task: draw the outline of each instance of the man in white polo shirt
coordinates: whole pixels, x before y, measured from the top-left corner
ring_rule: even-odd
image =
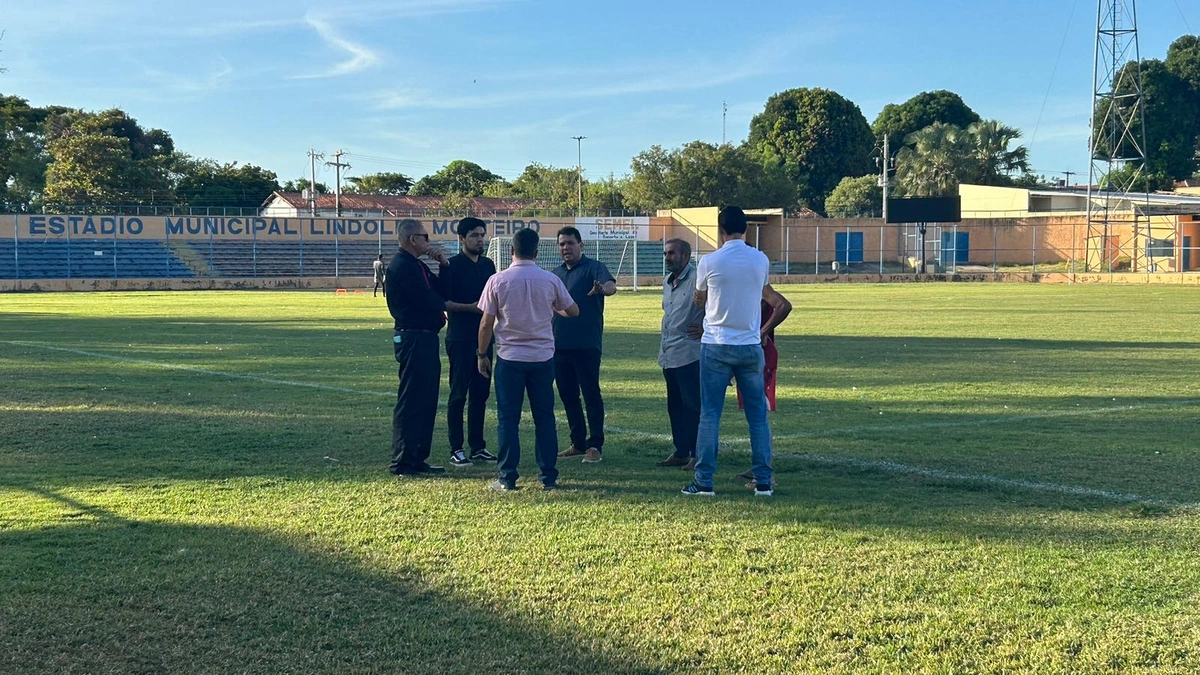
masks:
[[[731,205],[721,210],[718,219],[719,249],[701,259],[697,269],[694,302],[706,309],[700,359],[701,409],[693,482],[681,491],[686,495],[712,496],[717,459],[718,429],[731,376],[745,395],[744,410],[749,427],[756,496],[772,496],[771,433],[767,418],[767,404],[764,388],[764,338],[779,322],[778,313],[765,323],[761,323],[761,301],[768,284],[769,262],[764,254],[745,243],[747,223],[744,211]]]

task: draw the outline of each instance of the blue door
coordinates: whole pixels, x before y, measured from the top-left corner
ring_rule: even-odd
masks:
[[[1182,253],[1182,265],[1181,269],[1185,271],[1192,269],[1191,262],[1191,241],[1193,239],[1189,236],[1184,236],[1182,239],[1182,244],[1183,248]]]
[[[838,232],[835,237],[836,261],[843,263],[859,263],[863,262],[863,232]]]
[[[943,264],[953,264],[955,265],[967,263],[969,258],[969,232],[951,232],[942,232],[942,258]]]

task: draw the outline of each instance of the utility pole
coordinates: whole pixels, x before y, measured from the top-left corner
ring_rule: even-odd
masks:
[[[339,150],[333,154],[335,162],[326,162],[326,165],[335,167],[335,216],[340,218],[342,214],[340,202],[340,192],[341,168],[350,168],[349,164],[340,162],[342,156],[347,153],[343,150]]]
[[[580,135],[571,137],[577,141],[577,187],[578,197],[577,216],[581,216],[582,212],[582,179],[581,156],[581,141],[588,137]]]
[[[316,161],[324,157],[323,153],[317,153],[314,149],[310,149],[309,153],[310,163],[310,183],[308,199],[310,207],[310,216],[316,217],[316,204],[317,200],[316,181]]]
[[[881,175],[879,179],[879,184],[882,189],[882,199],[883,197],[882,210],[883,220],[886,225],[887,221],[887,203],[889,190],[891,163],[889,144],[889,137],[886,133],[883,138],[882,157],[880,162],[881,170]]]
[[[1065,176],[1065,180],[1064,187],[1071,187],[1070,179],[1072,175],[1076,175],[1076,172],[1070,171],[1064,171],[1062,172]]]

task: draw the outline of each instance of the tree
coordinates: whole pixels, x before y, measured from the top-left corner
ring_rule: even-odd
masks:
[[[54,159],[46,172],[45,203],[57,205],[80,205],[95,206],[125,204],[131,203],[128,176],[137,172],[132,158],[128,139],[95,132],[68,133],[50,142],[49,150]]]
[[[825,205],[828,216],[841,218],[878,217],[882,212],[882,189],[879,184],[879,176],[867,175],[855,178],[849,177],[843,178],[834,189],[826,201]]]
[[[511,184],[495,182],[488,185],[487,196],[499,196],[533,200],[539,202],[543,207],[563,210],[576,208],[578,203],[579,177],[577,170],[573,168],[558,168],[531,162]],[[589,185],[585,179],[582,185],[585,193]]]
[[[1168,70],[1184,81],[1193,92],[1200,94],[1200,36],[1192,35],[1184,35],[1177,39],[1169,46],[1165,63]]]
[[[633,208],[643,210],[714,205],[738,204],[746,206],[791,206],[796,200],[795,188],[779,163],[764,163],[761,157],[745,146],[717,145],[700,141],[694,141],[669,152],[658,146],[654,146],[635,157],[631,163],[632,173],[625,192],[626,203]]]
[[[408,194],[444,197],[454,194],[464,197],[479,197],[484,195],[485,185],[504,181],[502,177],[487,170],[475,163],[463,160],[456,160],[451,162],[436,173],[420,178]]]
[[[1009,150],[1009,145],[1021,136],[1020,131],[994,120],[982,120],[967,127],[967,138],[969,158],[966,175],[959,175],[960,182],[982,185],[1011,185],[1013,181],[1011,177],[1013,173],[1025,173],[1029,171],[1027,147],[1021,145]]]
[[[1197,96],[1184,79],[1170,70],[1165,63],[1156,59],[1126,64],[1117,77],[1116,96],[1105,99],[1093,120],[1097,160],[1112,157],[1123,160],[1135,160],[1144,155],[1146,160],[1144,172],[1178,179],[1190,177],[1196,170],[1195,158],[1197,139],[1200,134],[1200,113],[1197,109]],[[1136,91],[1136,71],[1142,75],[1143,108],[1133,105],[1133,99],[1122,96]]]
[[[967,105],[958,94],[945,90],[937,90],[918,94],[901,104],[889,104],[884,107],[872,125],[872,132],[877,139],[887,135],[891,153],[899,151],[908,136],[937,122],[953,125],[963,129],[981,120],[980,116]]]
[[[897,177],[900,189],[909,196],[939,196],[955,194],[960,183],[987,185],[1009,186],[1015,184],[1011,173],[1028,173],[1027,148],[1020,146],[1010,149],[1009,145],[1021,135],[1019,131],[993,120],[985,120],[971,125],[965,130],[950,124],[937,122],[906,137],[904,146],[897,155]]]
[[[958,176],[968,171],[970,147],[961,128],[951,124],[937,122],[909,135],[904,140],[905,146],[897,154],[897,181],[903,193],[909,196],[942,196],[956,194],[959,183]]]
[[[752,118],[747,145],[765,162],[780,161],[786,174],[796,183],[799,199],[815,210],[822,211],[825,199],[842,177],[864,175],[872,170],[871,152],[874,144],[870,128],[857,105],[831,90],[802,88],[781,92],[768,99],[763,112]]]
[[[169,173],[173,156],[173,141],[167,132],[157,129],[145,130],[134,120],[118,108],[95,113],[72,110],[48,117],[44,126],[47,149],[52,161],[46,172],[45,200],[50,203],[95,206],[123,204],[145,204],[170,201]]]
[[[275,173],[253,165],[238,166],[237,162],[222,164],[210,159],[199,159],[180,153],[175,158],[173,165],[174,192],[177,203],[194,206],[257,208],[275,191],[280,189]]]
[[[25,99],[13,96],[0,96],[0,203],[6,203],[19,207],[27,207],[40,196],[44,185],[44,175],[50,158],[45,151],[41,127],[46,115],[46,110],[30,107]]]
[[[413,179],[404,174],[396,172],[381,172],[357,177],[347,177],[347,185],[343,186],[343,191],[349,193],[384,195],[406,195],[414,184]]]
[[[280,186],[280,192],[297,193],[303,192],[308,189],[312,184],[308,178],[300,178],[293,180],[289,180]],[[331,192],[327,185],[318,181],[316,184],[316,192],[323,194],[327,194]]]

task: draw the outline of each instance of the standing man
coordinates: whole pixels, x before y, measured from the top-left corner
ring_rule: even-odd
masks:
[[[386,299],[387,292],[385,282],[385,265],[383,262],[383,255],[379,254],[373,264],[374,286],[373,293],[373,297],[377,297],[378,291],[382,288]]]
[[[755,496],[772,496],[771,433],[767,418],[763,376],[764,358],[762,343],[782,318],[779,312],[764,324],[761,320],[761,301],[768,283],[769,261],[764,254],[745,243],[747,223],[744,211],[731,205],[721,210],[718,217],[719,249],[701,260],[697,269],[694,301],[706,309],[700,356],[701,408],[694,478],[682,491],[685,495],[712,496],[716,466],[719,423],[731,377],[735,378],[739,389],[745,393],[745,412],[750,434]]]
[[[705,311],[693,302],[693,292],[695,288],[695,266],[691,264],[691,245],[683,239],[675,238],[667,241],[664,247],[665,264],[669,273],[663,283],[661,341],[658,359],[666,384],[667,406],[675,452],[656,464],[661,467],[682,467],[686,470],[694,470],[697,433],[701,410],[700,393],[700,359],[701,345],[699,335]]]
[[[444,282],[448,260],[440,249],[430,246],[428,232],[420,220],[404,219],[397,226],[400,249],[390,262],[386,275],[386,300],[394,322],[394,355],[399,365],[399,385],[396,405],[394,409],[391,472],[399,476],[418,476],[445,473],[444,468],[428,465],[439,393],[441,364],[438,351],[438,334],[445,323],[444,312],[446,308]],[[418,257],[428,255],[439,264],[439,275],[434,275]]]
[[[498,480],[490,485],[491,490],[515,490],[520,460],[519,425],[524,399],[527,393],[535,429],[535,457],[540,470],[539,478],[545,490],[557,487],[557,431],[555,426],[553,389],[555,349],[553,322],[555,316],[578,317],[580,310],[559,278],[537,267],[536,258],[539,238],[537,232],[524,227],[512,236],[512,263],[508,269],[493,276],[487,281],[479,301],[482,314],[476,350],[478,372],[489,378],[493,371],[489,350],[494,334],[496,347],[495,380],[498,421],[499,458]]]
[[[616,294],[615,279],[604,264],[583,255],[581,234],[577,228],[568,225],[558,231],[557,242],[564,264],[554,269],[554,273],[563,282],[580,311],[578,319],[554,318],[555,358],[555,377],[560,398],[563,404],[569,427],[571,446],[557,456],[562,457],[584,456],[583,463],[597,463],[601,461],[604,442],[604,408],[599,381],[602,347],[604,298]],[[581,391],[584,405],[580,400]]]
[[[487,451],[483,431],[483,418],[491,387],[491,379],[479,373],[475,354],[482,312],[477,305],[487,280],[497,272],[493,261],[483,255],[487,242],[486,223],[478,218],[468,217],[459,221],[457,228],[461,252],[449,259],[447,300],[448,322],[445,347],[449,363],[449,395],[447,405],[447,422],[452,466],[469,467],[473,461],[496,462],[496,457]],[[467,412],[467,447],[471,450],[468,457],[464,444],[463,421],[464,406]],[[493,355],[490,344],[486,349],[487,356]]]

